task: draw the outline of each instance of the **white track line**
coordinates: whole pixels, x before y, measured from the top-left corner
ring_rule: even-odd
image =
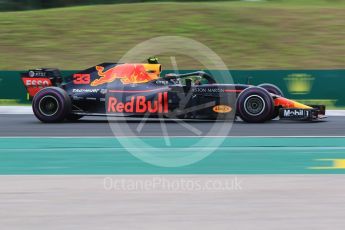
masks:
[[[0,114],[33,114],[31,106],[0,106]],[[326,111],[326,113],[327,116],[345,116],[345,110],[330,110]]]
[[[0,114],[33,114],[32,107],[30,106],[0,106]]]
[[[103,139],[108,138],[119,139],[136,138],[140,139],[145,138],[162,138],[162,136],[154,136],[150,135],[152,136],[0,136],[0,139],[18,139],[16,138],[28,139],[76,139],[80,138],[85,139]],[[345,136],[344,135],[336,136],[332,135],[334,136],[200,136],[169,136],[169,138],[222,138],[235,139],[252,138],[268,138],[272,139],[287,138],[341,138],[345,138]]]

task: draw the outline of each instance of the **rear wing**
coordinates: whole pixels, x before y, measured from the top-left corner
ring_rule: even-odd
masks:
[[[35,96],[36,92],[37,93],[43,88],[51,86],[60,86],[63,80],[63,79],[59,70],[57,69],[47,68],[43,68],[41,69],[37,69],[26,71],[28,72],[21,73],[21,78],[24,85],[27,91],[30,100],[31,99]]]

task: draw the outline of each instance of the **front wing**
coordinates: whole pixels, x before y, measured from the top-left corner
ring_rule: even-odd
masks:
[[[309,106],[313,108],[309,109],[299,108],[281,108],[279,111],[279,115],[280,119],[296,120],[309,121],[314,121],[321,120],[325,118],[326,118],[325,113],[325,106],[316,106],[318,107]]]

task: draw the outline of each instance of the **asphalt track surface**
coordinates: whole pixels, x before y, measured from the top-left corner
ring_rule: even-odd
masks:
[[[215,229],[255,229],[259,230],[294,229],[344,229],[345,197],[344,175],[280,175],[265,174],[257,175],[197,175],[193,174],[183,175],[106,175],[18,175],[9,174],[0,176],[0,229],[33,230],[81,229],[85,230],[104,229]],[[115,130],[117,136],[206,136],[210,135],[237,136],[345,136],[345,117],[329,117],[325,122],[305,122],[273,121],[263,124],[248,124],[240,121],[233,123],[218,123],[207,121],[186,121],[178,123],[174,121],[165,122],[163,126],[159,121],[125,120],[121,119],[109,122],[104,118],[85,118],[78,122],[57,124],[42,124],[32,115],[0,115],[0,137],[71,137],[113,136]],[[60,152],[66,150],[57,146],[54,151],[60,151],[58,155],[48,149],[26,151],[24,144],[13,145],[13,141],[20,138],[12,138],[12,142],[3,138],[2,160],[3,170],[7,170],[10,163],[18,172],[28,165],[40,166],[33,154],[52,163],[43,165],[41,169],[68,169],[65,164],[66,156],[74,157],[72,151],[67,148],[65,156]],[[301,148],[302,154],[292,158],[286,158],[289,154],[278,152],[273,155],[268,152],[266,161],[277,167],[283,168],[286,163],[295,163],[296,167],[300,166],[299,162],[306,162],[305,149]],[[330,149],[322,149],[325,158],[342,158],[343,149],[332,145]],[[251,158],[242,153],[237,156],[250,161],[246,166],[262,165],[265,161],[260,153]],[[23,148],[22,157],[26,153],[26,158],[12,159],[14,152],[5,145],[10,145],[18,149]],[[214,127],[219,128],[226,125],[232,126],[229,132],[209,132]],[[101,166],[109,163],[106,158],[98,157],[94,164]],[[72,159],[75,164],[83,166],[80,158]],[[105,186],[106,177],[111,177],[111,186]],[[304,167],[320,156],[316,155]],[[339,152],[328,153],[333,148]],[[127,161],[123,161],[123,165],[129,165]],[[322,144],[315,140],[315,145]],[[277,161],[284,165],[278,166]],[[88,162],[87,167],[93,167]]]
[[[40,122],[32,115],[22,115],[2,114],[0,117],[0,136],[5,137],[28,136],[56,137],[76,136],[80,137],[87,136],[114,136],[345,136],[345,117],[339,117],[335,116],[329,117],[323,121],[317,122],[283,121],[275,120],[261,124],[250,124],[240,121],[230,122],[232,121],[223,122],[186,120],[182,121],[177,121],[167,120],[163,123],[158,120],[128,119],[118,118],[109,122],[106,117],[86,117],[78,121],[55,124],[44,124]],[[220,131],[221,127],[229,127],[224,131]]]

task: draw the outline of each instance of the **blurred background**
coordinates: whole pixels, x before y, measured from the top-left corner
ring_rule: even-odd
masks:
[[[149,39],[161,36],[180,36],[194,39],[209,47],[222,58],[236,83],[260,84],[264,82],[269,82],[278,85],[284,92],[287,97],[309,104],[325,104],[328,108],[345,109],[345,96],[342,89],[345,84],[345,0],[277,0],[179,1],[89,0],[0,0],[0,105],[31,104],[27,99],[26,91],[19,77],[21,71],[42,67],[52,67],[61,69],[63,76],[67,76],[75,71],[88,68],[102,62],[116,62],[136,45]],[[193,58],[193,54],[172,54],[166,53],[158,56],[163,69],[168,72],[174,69],[170,56],[175,56],[178,68],[184,70],[198,70],[206,68]]]
[[[0,0],[0,137],[0,223],[1,229],[84,229],[161,229],[231,229],[295,229],[344,229],[344,207],[345,199],[344,175],[318,175],[321,174],[343,174],[345,167],[344,127],[345,105],[345,0],[271,0],[187,1],[79,0]],[[260,124],[231,123],[232,130],[214,154],[193,165],[179,168],[163,168],[150,165],[129,154],[127,146],[122,144],[124,138],[113,139],[114,132],[106,120],[86,119],[79,122],[62,124],[41,124],[34,116],[19,74],[29,69],[43,67],[59,68],[64,77],[103,62],[116,62],[129,50],[141,42],[160,36],[180,36],[194,39],[206,45],[221,57],[230,71],[235,82],[257,85],[266,82],[280,86],[286,97],[308,104],[323,104],[340,115],[329,116],[327,122],[305,123],[276,121]],[[214,136],[204,142],[214,124],[208,121],[178,122],[146,122],[115,121],[122,133],[140,130],[153,137],[139,138],[145,145],[138,146],[133,136],[129,140],[130,148],[139,153],[145,150],[171,157],[171,151],[200,153],[218,140]],[[243,183],[243,190],[193,190],[187,191],[116,189],[109,191],[104,188],[104,175],[111,174],[114,185],[122,181],[156,184],[156,175],[177,174],[162,178],[175,186],[177,181],[237,181],[236,174]],[[159,55],[165,74],[173,69],[170,56],[175,56],[179,70],[199,70],[204,68],[189,53],[185,55],[169,54]],[[202,135],[191,137],[187,129],[200,131]],[[174,145],[165,146],[168,136]],[[169,130],[163,138],[161,130]]]
[[[158,1],[104,0],[0,0],[0,61],[0,70],[21,70],[35,67],[50,66],[66,69],[83,69],[98,63],[117,60],[136,44],[151,38],[164,35],[184,36],[201,42],[216,52],[231,69],[335,69],[344,68],[345,52],[345,0],[290,0],[206,1]],[[185,69],[202,68],[195,61],[183,56],[177,57],[179,67]],[[161,57],[160,60],[167,70],[171,68],[170,58]]]

